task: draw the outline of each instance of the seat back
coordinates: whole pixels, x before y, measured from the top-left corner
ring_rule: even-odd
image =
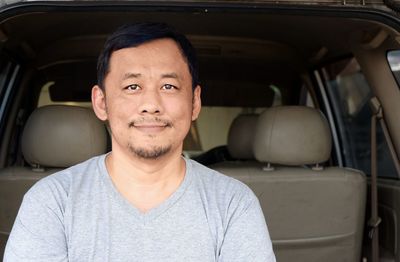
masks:
[[[257,119],[257,114],[243,114],[236,117],[233,121],[230,127],[228,135],[228,141],[227,145],[218,146],[207,151],[200,155],[192,159],[204,165],[211,166],[221,167],[227,165],[235,165],[242,160],[247,160],[251,159],[254,160],[254,157],[252,147],[252,143],[254,136],[254,130],[256,125]],[[233,161],[238,160],[240,161]]]
[[[57,105],[38,108],[30,116],[25,126],[22,137],[22,150],[25,160],[31,166],[27,167],[10,167],[0,170],[0,257],[3,256],[4,248],[16,216],[23,197],[30,187],[40,179],[48,175],[88,159],[92,157],[106,152],[107,140],[107,135],[105,127],[103,123],[97,119],[92,110],[87,108]]]
[[[243,114],[236,117],[232,123],[229,130],[227,147],[230,155],[237,160],[255,160],[252,146],[253,145],[255,128],[257,123],[258,115],[254,114]]]
[[[366,179],[362,172],[351,169],[335,167],[324,167],[320,165],[329,159],[331,151],[331,137],[327,121],[319,111],[311,108],[296,106],[272,107],[259,116],[253,143],[254,154],[259,163],[233,168],[216,168],[220,171],[243,181],[251,188],[259,198],[268,226],[273,243],[275,253],[278,261],[305,261],[309,262],[318,261],[330,262],[339,261],[360,261],[366,194]]]

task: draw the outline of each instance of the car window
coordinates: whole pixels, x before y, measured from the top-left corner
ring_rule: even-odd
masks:
[[[392,71],[398,85],[399,87],[400,85],[400,50],[392,50],[387,53],[387,59],[390,67]]]
[[[339,134],[342,154],[345,166],[355,168],[363,171],[367,174],[370,174],[371,153],[370,145],[371,123],[371,111],[369,105],[369,101],[372,96],[371,89],[355,58],[350,58],[327,65],[323,70],[325,77],[327,91],[335,117]],[[397,174],[381,127],[378,124],[377,131],[378,169],[378,176],[385,177],[397,178]]]
[[[11,93],[12,86],[14,82],[15,78],[15,75],[18,69],[18,67],[13,63],[6,58],[2,56],[1,58],[0,56],[0,102],[1,100],[0,107],[0,119],[2,119],[5,112],[6,106],[10,97]]]
[[[73,101],[61,101],[53,100],[51,97],[50,93],[49,88],[55,84],[56,83],[52,81],[48,81],[50,82],[45,83],[41,88],[37,105],[37,107],[42,107],[42,106],[59,104],[62,105],[71,105],[73,106],[92,107],[91,102]]]
[[[2,59],[0,59],[0,91],[1,97],[3,97],[5,88],[6,79],[8,75],[11,68],[11,63]]]

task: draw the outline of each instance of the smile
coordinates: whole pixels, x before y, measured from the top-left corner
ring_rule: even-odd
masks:
[[[147,119],[149,120],[143,119],[135,120],[133,121],[128,124],[129,128],[134,128],[146,130],[145,129],[155,130],[158,129],[163,129],[166,127],[171,127],[172,125],[170,121],[165,120],[157,118],[155,119]]]
[[[138,128],[145,127],[166,127],[169,125],[165,124],[159,124],[153,123],[155,124],[134,124],[133,126]]]
[[[164,131],[167,126],[169,125],[165,124],[151,123],[153,124],[148,123],[150,124],[141,124],[133,125],[133,126],[135,129],[148,134],[153,134],[158,133]]]

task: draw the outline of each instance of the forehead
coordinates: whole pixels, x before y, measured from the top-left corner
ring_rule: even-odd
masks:
[[[166,38],[164,39],[159,39],[148,42],[135,47],[124,48],[113,52],[110,57],[109,72],[111,73],[117,69],[119,73],[122,70],[138,70],[155,69],[176,71],[183,74],[189,73],[188,65],[186,60],[182,53],[182,52],[177,43],[171,39]]]

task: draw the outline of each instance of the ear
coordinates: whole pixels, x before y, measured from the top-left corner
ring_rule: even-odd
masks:
[[[107,114],[106,99],[104,91],[97,85],[96,85],[92,88],[91,97],[93,109],[96,115],[100,120],[105,121],[107,120],[108,116]]]
[[[193,93],[193,102],[192,117],[192,121],[196,120],[197,119],[199,114],[201,110],[201,87],[198,85],[197,85]]]

